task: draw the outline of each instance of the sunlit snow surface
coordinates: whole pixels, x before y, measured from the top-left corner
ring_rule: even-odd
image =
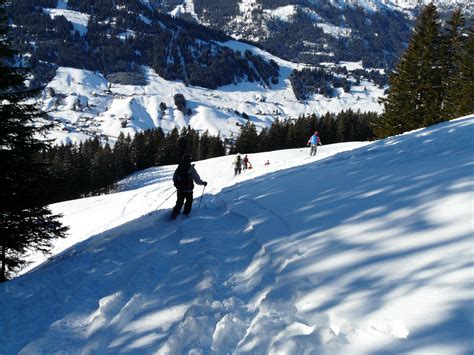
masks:
[[[231,167],[232,156],[197,162],[196,168],[208,185],[201,200],[202,186],[196,186],[192,215],[168,221],[174,198],[171,180],[174,166],[152,168],[131,176],[120,183],[121,193],[60,203],[52,206],[54,213],[64,213],[63,222],[71,227],[69,238],[57,242],[54,257],[12,281],[0,285],[0,353],[5,354],[69,353],[74,354],[132,353],[137,354],[378,354],[382,353],[451,354],[470,354],[474,353],[473,328],[473,240],[474,115],[373,143],[350,143],[321,146],[315,158],[309,158],[308,148],[248,155],[254,167],[235,178]]]
[[[66,9],[65,3],[59,2],[63,5],[56,8],[44,8],[43,11],[48,14],[53,19],[58,16],[65,16],[66,20],[72,23],[74,30],[78,31],[80,35],[84,36],[87,32],[87,28],[89,20],[90,15],[83,13]]]

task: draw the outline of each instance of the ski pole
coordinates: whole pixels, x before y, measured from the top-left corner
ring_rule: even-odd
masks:
[[[204,185],[203,190],[199,203],[197,211],[199,211],[199,210],[201,203],[204,193],[206,185]]]
[[[159,208],[176,193],[176,190],[174,190],[171,195],[168,196],[160,205],[156,207],[156,210]]]

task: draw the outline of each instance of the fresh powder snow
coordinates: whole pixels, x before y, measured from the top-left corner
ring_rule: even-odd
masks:
[[[168,220],[175,198],[171,177],[176,166],[155,167],[135,174],[122,181],[118,193],[58,203],[51,206],[54,212],[63,214],[63,222],[71,228],[69,238],[57,241],[51,259],[32,254],[33,267],[15,279],[0,285],[0,353],[6,354],[72,353],[91,354],[120,353],[147,354],[376,354],[384,353],[474,354],[473,231],[474,115],[375,142],[355,142],[321,146],[316,157],[310,157],[308,148],[248,154],[253,167],[234,178],[232,166],[233,155],[196,162],[196,169],[209,184],[206,189],[196,185],[193,209],[189,218],[180,216],[174,221]]]

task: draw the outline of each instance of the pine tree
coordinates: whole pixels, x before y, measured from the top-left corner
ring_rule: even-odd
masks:
[[[178,162],[179,161],[183,155],[187,153],[192,155],[194,160],[196,158],[193,154],[194,150],[194,131],[189,127],[183,127],[180,133],[180,136],[178,140],[177,150],[179,158]]]
[[[288,134],[289,125],[278,119],[276,119],[272,124],[268,132],[268,137],[270,145],[270,150],[284,149],[286,145]]]
[[[336,136],[337,142],[344,142],[346,139],[347,134],[348,136],[348,127],[345,115],[341,114],[339,114],[337,119],[336,122]]]
[[[133,165],[131,157],[131,141],[130,136],[126,136],[121,131],[114,146],[114,150],[113,150],[115,161],[114,165],[116,169],[116,173],[115,173],[117,180],[121,179],[129,174],[133,171]]]
[[[198,160],[207,159],[208,157],[210,141],[208,129],[201,135],[199,142],[199,146],[197,152],[197,158]]]
[[[15,53],[11,50],[7,36],[8,21],[4,11],[6,0],[0,0],[0,155],[0,260],[1,264],[0,273],[0,282],[4,281],[16,271],[27,263],[25,256],[29,251],[34,250],[45,252],[49,251],[53,239],[65,236],[67,228],[62,226],[58,219],[59,215],[53,215],[45,205],[47,200],[47,190],[44,177],[48,175],[46,167],[37,159],[41,150],[48,148],[48,142],[37,138],[39,134],[49,127],[45,126],[39,127],[31,123],[43,117],[42,113],[33,105],[25,103],[25,99],[36,94],[36,90],[30,90],[23,85],[28,71],[15,67]]]
[[[461,83],[457,81],[460,79],[460,72],[463,59],[462,56],[462,52],[463,38],[465,34],[464,28],[465,20],[460,9],[453,12],[451,19],[447,23],[446,33],[443,37],[442,57],[443,87],[443,98],[442,113],[444,118],[455,118],[457,113],[456,107],[462,93],[459,87]]]
[[[182,155],[180,155],[178,149],[179,133],[177,128],[173,128],[169,134],[167,134],[163,140],[163,144],[161,144],[160,151],[157,157],[158,165],[178,164],[181,160]]]
[[[235,143],[234,150],[235,152],[246,153],[253,153],[258,151],[258,136],[255,125],[251,123],[247,123],[247,124],[241,127],[240,133]]]
[[[149,143],[151,151],[150,152],[152,160],[152,164],[154,165],[158,165],[159,161],[159,153],[165,137],[163,130],[159,127],[159,128],[151,130],[151,134]]]
[[[146,140],[144,132],[137,132],[134,137],[132,142],[131,151],[131,159],[134,165],[134,170],[142,170],[149,167],[149,152],[147,152]]]
[[[220,156],[224,156],[226,154],[226,150],[224,144],[224,143],[220,138],[219,136],[210,136],[209,139],[209,146],[208,153],[206,157],[207,159]]]
[[[321,117],[319,121],[319,129],[320,137],[324,144],[328,144],[338,142],[336,135],[337,133],[336,116],[332,113],[327,113]]]
[[[449,96],[453,99],[451,117],[455,118],[474,113],[474,43],[474,28],[471,27],[468,31],[462,42],[460,51],[458,57],[457,55],[458,70],[454,80],[455,85],[453,85]]]
[[[379,136],[388,136],[423,127],[442,121],[441,111],[442,97],[442,65],[440,55],[442,42],[440,33],[437,8],[433,4],[429,4],[422,11],[418,19],[417,25],[408,47],[397,66],[395,71],[389,78],[390,87],[388,96],[384,101],[385,112],[377,129]]]
[[[285,146],[288,148],[295,148],[299,147],[298,142],[298,134],[296,125],[293,123],[289,126],[287,134],[286,142]]]

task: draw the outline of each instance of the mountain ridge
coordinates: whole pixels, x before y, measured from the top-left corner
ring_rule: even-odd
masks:
[[[208,27],[220,29],[237,39],[253,41],[269,51],[285,59],[316,64],[320,61],[363,61],[365,67],[374,67],[393,68],[410,37],[414,17],[423,5],[430,3],[428,0],[418,1],[341,0],[337,1],[281,0],[276,1],[256,0],[229,1],[224,3],[212,0],[192,1],[175,0],[162,2],[149,2],[155,9],[192,21],[196,21]],[[442,12],[448,12],[459,6],[468,16],[474,12],[474,4],[469,4],[461,0],[440,0],[436,2]],[[189,3],[194,3],[193,7],[185,7]]]

